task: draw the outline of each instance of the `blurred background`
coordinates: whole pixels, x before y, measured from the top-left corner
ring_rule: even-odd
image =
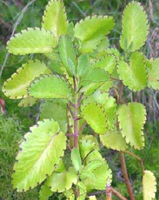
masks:
[[[0,104],[2,105],[0,113],[0,200],[38,200],[38,188],[24,194],[18,194],[12,189],[11,182],[11,174],[14,161],[18,146],[25,132],[27,132],[29,127],[35,123],[38,110],[38,105],[31,108],[19,108],[16,100],[10,100],[2,94],[1,89],[3,82],[15,72],[17,68],[21,66],[31,56],[15,56],[7,54],[6,43],[13,34],[29,27],[40,27],[42,15],[48,0],[0,0]],[[138,93],[134,93],[126,89],[124,92],[124,98],[130,101],[135,100],[142,103],[146,106],[148,115],[147,118],[148,120],[145,129],[146,144],[144,149],[140,151],[132,150],[132,151],[144,160],[145,168],[153,171],[159,182],[159,179],[159,120],[159,96],[158,91],[154,91],[151,89],[147,89]],[[115,28],[109,36],[110,47],[117,47],[121,51],[119,44],[119,40],[121,29],[121,20],[124,7],[131,1],[127,0],[64,0],[68,17],[69,20],[75,23],[89,15],[110,15],[114,17],[116,24]],[[149,58],[153,57],[155,58],[159,57],[159,0],[139,0],[139,1],[147,12],[150,26],[148,39],[143,49],[145,56]],[[127,196],[127,191],[121,175],[119,160],[119,156],[117,152],[103,148],[102,151],[103,156],[106,157],[113,172],[114,179],[113,184],[123,195]],[[141,171],[139,162],[130,156],[126,156],[126,160],[128,168],[128,172],[136,195],[137,200],[142,200],[141,175]],[[156,199],[159,199],[159,191],[156,197]],[[59,199],[55,197],[52,199]]]

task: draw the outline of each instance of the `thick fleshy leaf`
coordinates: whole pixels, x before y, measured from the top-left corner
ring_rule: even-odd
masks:
[[[73,165],[77,172],[78,171],[79,171],[81,167],[82,163],[80,153],[78,149],[77,148],[73,148],[71,152],[71,158]]]
[[[120,61],[118,65],[118,73],[120,78],[126,86],[130,89],[134,91],[139,91],[143,89],[147,86],[147,73],[145,64],[143,55],[141,53],[137,52],[134,52],[130,58],[130,63],[128,64],[124,61]]]
[[[70,38],[66,35],[64,35],[60,37],[58,46],[59,50],[59,53],[64,66],[65,66],[67,71],[70,76],[75,75],[76,73],[76,55],[75,50],[73,46],[73,43],[72,43]]]
[[[83,107],[82,111],[82,115],[83,117],[90,126],[95,132],[99,134],[103,134],[106,133],[107,127],[107,121],[106,114],[104,108],[103,106],[102,108],[102,105],[94,103],[90,103]]]
[[[78,60],[77,73],[80,77],[85,74],[90,65],[90,60],[88,54],[82,54],[79,58]]]
[[[144,171],[143,180],[143,200],[151,200],[155,199],[156,188],[157,182],[156,184],[156,179],[154,175],[151,171],[146,170]]]
[[[47,181],[47,185],[50,187],[51,191],[56,192],[64,192],[65,190],[69,190],[74,182],[75,185],[77,181],[77,177],[76,172],[74,169],[75,168],[70,168],[67,172],[66,170],[58,173],[57,172],[53,172],[53,174],[49,177]]]
[[[66,196],[66,200],[75,200],[75,195],[73,189],[68,189],[70,190],[66,190],[65,192],[62,193]]]
[[[42,26],[45,30],[49,30],[53,32],[53,33],[57,39],[62,35],[66,34],[67,32],[68,27],[68,23],[66,14],[64,5],[62,1],[60,0],[50,0],[44,12]]]
[[[79,38],[81,41],[81,48],[80,50],[82,53],[91,52],[95,49],[97,48],[97,47],[105,37],[105,35],[109,34],[109,32],[113,29],[114,25],[114,21],[112,17],[104,16],[93,16],[92,18],[88,17],[81,21],[75,25],[75,37]]]
[[[28,96],[27,91],[28,88],[31,82],[37,77],[38,77],[43,74],[50,74],[52,73],[50,69],[46,67],[46,65],[37,60],[33,61],[28,61],[28,63],[23,64],[22,67],[17,70],[4,84],[2,89],[6,96],[12,99],[19,99],[24,98]]]
[[[122,33],[121,37],[120,42],[121,47],[126,51],[131,51],[129,52],[135,51],[141,48],[144,44],[146,40],[148,33],[148,23],[147,16],[141,5],[137,2],[133,1],[134,2],[129,3],[125,9],[124,12],[122,22]]]
[[[106,146],[106,147],[111,149],[120,151],[122,150],[126,150],[127,146],[127,145],[124,138],[123,138],[121,134],[114,130],[111,131],[106,133],[107,134],[101,135],[100,134],[100,139],[104,146]]]
[[[67,121],[68,121],[67,117],[66,104],[64,103],[57,102],[59,103],[52,101],[48,101],[50,102],[45,102],[42,106],[40,113],[40,120],[47,119],[53,119],[57,122],[58,122],[60,129],[62,132],[66,133],[67,129]]]
[[[49,31],[43,30],[45,29],[35,28],[28,28],[27,30],[23,30],[22,32],[17,34],[13,37],[11,39],[7,44],[7,48],[9,52],[15,55],[22,55],[36,53],[49,53],[53,52],[53,46],[54,48],[57,44],[57,43],[53,34]]]
[[[145,123],[146,117],[146,112],[145,108],[142,104],[135,102],[131,103],[127,104],[129,105],[121,105],[117,111],[118,115],[119,126],[121,130],[122,135],[125,139],[127,143],[130,143],[130,145],[137,149],[141,149],[144,145],[144,142],[143,127]]]
[[[84,95],[87,96],[88,96],[94,93],[97,89],[101,87],[102,84],[103,86],[103,83],[91,83],[91,84],[84,86],[81,90],[81,92],[84,92]]]
[[[148,70],[148,86],[151,87],[156,90],[156,89],[159,90],[159,58],[154,60],[153,60],[149,63],[151,63],[151,69]]]
[[[18,105],[20,107],[30,107],[34,105],[36,102],[37,104],[37,99],[36,99],[32,97],[29,96],[25,98],[20,101]]]
[[[16,158],[17,161],[14,166],[14,172],[12,176],[13,180],[12,182],[14,187],[19,192],[23,191],[27,191],[28,189],[33,188],[43,181],[44,181],[47,175],[51,175],[52,171],[54,170],[54,166],[60,162],[60,157],[62,157],[64,153],[66,146],[66,138],[65,133],[59,132],[59,128],[58,123],[53,120],[46,120],[38,122],[37,126],[30,127],[30,131],[25,136],[25,141],[20,145],[20,149],[21,149]]]
[[[49,198],[53,193],[47,185],[46,182],[41,188],[40,192],[39,193],[39,200],[48,200]]]
[[[70,97],[70,93],[71,91],[65,79],[58,77],[60,76],[45,75],[38,78],[30,85],[29,90],[29,95],[33,97],[38,99],[38,98],[42,99],[42,98],[46,99],[53,98],[57,98],[66,99]]]
[[[115,68],[117,63],[116,64],[116,60],[115,56],[111,55],[108,55],[104,57],[99,60],[98,60],[94,63],[92,67],[94,68],[98,68],[103,69],[110,74],[112,74],[114,69]]]

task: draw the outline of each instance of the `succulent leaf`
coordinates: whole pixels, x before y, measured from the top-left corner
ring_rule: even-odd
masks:
[[[41,188],[39,194],[39,200],[48,200],[49,198],[53,193],[47,185],[46,182],[45,182],[43,186]]]
[[[151,87],[156,90],[159,90],[159,72],[158,74],[159,70],[159,57],[158,59],[152,60],[151,63],[151,69],[148,70],[148,86]]]

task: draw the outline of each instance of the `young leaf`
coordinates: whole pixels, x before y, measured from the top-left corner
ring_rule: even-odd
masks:
[[[146,112],[145,108],[142,104],[135,102],[131,103],[127,104],[129,105],[121,105],[119,108],[117,113],[118,113],[119,126],[121,130],[122,136],[125,137],[126,142],[128,143],[136,149],[141,149],[144,145],[144,138],[142,129],[146,119]]]
[[[103,106],[102,108],[102,105],[94,103],[90,103],[83,107],[82,111],[82,115],[83,117],[90,126],[95,132],[99,134],[103,134],[106,133],[107,127],[107,121],[106,114],[104,108]]]
[[[29,90],[29,95],[35,98],[39,98],[42,99],[42,98],[46,99],[51,98],[57,98],[66,99],[70,97],[70,89],[66,81],[58,76],[45,75],[38,78],[30,85]]]
[[[64,5],[62,1],[56,0],[50,0],[44,12],[42,26],[45,30],[49,30],[53,32],[53,33],[57,39],[58,40],[60,36],[66,34],[67,32],[68,27],[68,23],[66,14]]]
[[[44,180],[45,180],[46,176],[51,174],[54,168],[54,166],[58,164],[61,156],[63,156],[66,145],[66,138],[65,133],[59,132],[59,128],[58,123],[53,120],[46,120],[38,122],[37,126],[30,127],[30,131],[25,136],[25,140],[20,146],[21,149],[18,154],[16,158],[17,161],[14,166],[14,172],[12,176],[13,180],[12,182],[14,187],[18,192],[25,191],[36,186]]]
[[[30,107],[34,105],[37,101],[38,100],[32,97],[29,96],[25,98],[20,101],[18,105],[20,107]]]
[[[72,76],[76,74],[76,57],[75,50],[73,46],[73,43],[72,43],[70,38],[68,36],[64,35],[62,36],[61,36],[59,40],[59,44],[58,49],[59,47],[59,53],[64,66],[65,66],[67,71],[70,76]]]
[[[57,103],[53,101],[48,101],[50,102],[45,102],[42,106],[40,114],[40,120],[47,119],[52,119],[56,121],[57,122],[58,122],[60,129],[62,132],[66,133],[68,124],[67,123],[67,119],[68,121],[67,117],[66,104],[62,103]]]
[[[78,149],[77,148],[73,148],[71,152],[71,158],[73,165],[77,172],[78,171],[79,171],[81,167],[82,163],[80,154]]]
[[[118,65],[118,73],[121,80],[123,81],[124,85],[128,86],[129,89],[135,91],[139,91],[143,89],[147,86],[147,73],[145,64],[143,55],[141,53],[137,52],[134,52],[130,58],[130,62],[129,66],[126,62],[122,61],[120,61]]]
[[[159,57],[158,59],[152,60],[151,63],[152,68],[150,70],[149,68],[148,77],[148,86],[151,87],[156,90],[159,90],[159,72],[158,74],[159,70]]]
[[[80,51],[82,53],[92,52],[101,42],[105,37],[105,35],[109,34],[109,32],[113,29],[114,25],[114,21],[112,17],[104,16],[93,16],[92,18],[88,17],[76,24],[75,27],[74,32],[75,30],[75,37],[79,38],[81,41],[82,45]]]
[[[78,61],[77,74],[81,77],[85,74],[90,65],[90,60],[88,54],[83,54],[79,57]]]
[[[46,182],[45,183],[41,188],[40,192],[39,193],[39,200],[48,200],[49,198],[53,193],[47,185]]]
[[[22,67],[17,70],[4,84],[2,89],[6,96],[12,99],[18,99],[25,98],[28,96],[27,91],[27,89],[32,81],[37,77],[38,77],[42,74],[50,74],[52,73],[50,69],[43,63],[37,60],[33,61],[29,60],[28,63],[23,64]]]
[[[100,135],[100,139],[104,146],[106,146],[106,147],[111,149],[120,151],[125,150],[126,150],[127,146],[127,145],[124,139],[121,134],[114,130],[110,131],[112,132],[107,132],[106,134],[102,135]]]
[[[22,32],[15,35],[7,44],[7,48],[9,52],[15,55],[22,55],[36,53],[49,53],[53,52],[53,46],[54,48],[57,44],[57,43],[53,34],[49,31],[43,30],[45,29],[35,28],[28,28],[27,30],[23,30]]]
[[[47,181],[47,185],[51,188],[51,191],[56,192],[64,192],[65,190],[69,190],[74,182],[75,185],[77,181],[77,176],[75,170],[73,168],[69,168],[69,170],[67,171],[65,170],[59,173],[56,172],[52,172],[54,173],[49,177]]]
[[[151,171],[145,170],[144,173],[142,183],[143,181],[143,199],[146,200],[151,200],[155,199],[156,188],[157,182],[156,184],[156,179],[154,175]]]
[[[116,60],[115,56],[111,55],[108,55],[101,58],[101,59],[96,61],[93,65],[92,67],[94,68],[98,68],[103,69],[110,74],[112,74],[114,69],[115,68],[117,63],[116,64]]]
[[[120,40],[120,44],[123,50],[131,52],[135,51],[141,48],[144,44],[146,40],[148,33],[148,23],[147,16],[141,5],[137,2],[133,1],[134,2],[129,3],[125,9],[124,12],[122,22],[122,34]]]

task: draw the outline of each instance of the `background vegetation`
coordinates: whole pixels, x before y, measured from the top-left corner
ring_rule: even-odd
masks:
[[[0,98],[5,99],[6,115],[0,114],[0,200],[36,200],[38,189],[29,192],[24,194],[18,194],[12,189],[11,182],[11,174],[15,156],[18,149],[18,144],[30,125],[34,124],[37,118],[38,106],[31,108],[18,108],[18,101],[13,101],[6,98],[1,91],[1,87],[4,81],[20,66],[26,61],[29,56],[17,56],[9,55],[5,47],[7,41],[13,34],[22,30],[28,27],[39,27],[41,22],[41,17],[48,0],[0,0]],[[154,172],[159,182],[159,161],[158,157],[159,151],[159,126],[159,102],[158,104],[159,97],[158,93],[150,89],[140,92],[136,94],[128,90],[124,91],[124,95],[125,99],[133,100],[137,100],[143,103],[147,108],[148,118],[148,122],[145,128],[146,142],[146,146],[142,151],[132,150],[134,153],[143,158],[146,168]],[[118,43],[121,29],[121,14],[124,8],[130,0],[64,0],[69,20],[75,22],[89,15],[112,15],[117,23],[114,30],[110,36],[110,44],[115,43],[116,47],[120,47]],[[145,55],[149,58],[154,57],[159,57],[159,1],[155,0],[138,0],[144,7],[148,14],[150,26],[150,33],[145,47],[144,48]],[[102,151],[103,156],[106,157],[113,171],[114,179],[113,186],[117,188],[123,195],[127,196],[127,191],[122,178],[118,154],[114,151],[103,148]],[[136,194],[138,200],[141,200],[141,173],[140,166],[137,160],[126,155],[126,158],[130,179],[133,184],[133,188]],[[156,197],[156,199],[159,199],[159,191]]]

